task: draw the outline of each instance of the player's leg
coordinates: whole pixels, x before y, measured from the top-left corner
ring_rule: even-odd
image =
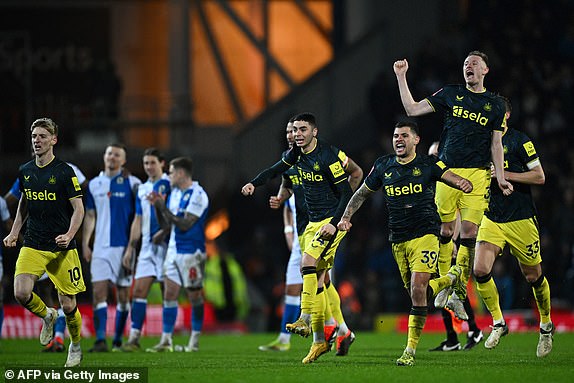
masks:
[[[537,349],[537,357],[543,357],[549,354],[552,349],[553,335],[555,329],[551,319],[551,297],[549,284],[542,271],[541,262],[542,262],[538,229],[534,219],[526,219],[508,224],[510,250],[519,262],[520,268],[527,281],[531,286],[540,316],[540,334]]]
[[[286,329],[286,325],[295,322],[299,316],[300,312],[301,294],[303,280],[301,274],[301,252],[298,240],[293,242],[293,246],[286,271],[286,282],[284,302],[284,307],[281,324],[280,331],[278,338],[268,344],[259,346],[259,350],[264,351],[285,351],[289,350],[291,333]]]
[[[204,309],[203,286],[205,271],[205,266],[207,255],[199,251],[179,257],[184,259],[179,265],[183,279],[183,287],[185,287],[188,299],[191,305],[191,327],[189,340],[187,346],[176,345],[175,349],[177,351],[184,352],[199,351],[199,341],[203,326],[204,318]]]
[[[93,319],[96,338],[94,345],[88,352],[105,352],[109,351],[106,341],[106,333],[108,314],[107,310],[108,308],[107,299],[109,288],[110,280],[116,280],[117,276],[115,276],[112,268],[107,259],[94,254],[90,266],[92,287],[93,303]]]
[[[450,311],[443,308],[444,309],[440,309],[442,317],[446,332],[446,339],[440,343],[437,347],[431,349],[428,351],[440,351],[444,352],[453,351],[457,351],[461,349],[461,345],[458,339],[458,336],[454,328],[453,321],[453,317]]]
[[[81,338],[82,318],[78,308],[75,296],[67,295],[59,295],[60,304],[65,315],[66,324],[70,335],[70,345],[68,351],[68,356],[64,367],[74,367],[79,365],[82,359],[82,354],[80,342]]]
[[[77,306],[76,294],[86,291],[84,280],[81,271],[81,266],[77,250],[71,250],[59,252],[58,256],[61,261],[58,265],[54,262],[47,266],[47,273],[54,284],[58,293],[58,298],[61,308],[65,315],[66,324],[70,335],[70,345],[68,351],[68,355],[65,367],[73,367],[79,365],[82,359],[82,353],[80,345],[82,324],[82,318],[79,310]]]
[[[325,338],[324,327],[325,318],[324,316],[326,303],[326,295],[324,291],[324,282],[326,271],[323,267],[321,270],[317,272],[317,290],[314,299],[311,318],[311,324],[313,336],[313,342],[307,355],[303,358],[302,363],[307,364],[311,363],[330,350],[329,344]]]
[[[56,256],[52,253],[36,250],[24,246],[20,251],[16,264],[14,282],[14,295],[16,300],[30,312],[43,319],[43,324],[40,336],[40,343],[45,346],[53,339],[53,328],[57,318],[57,310],[47,307],[43,300],[39,296],[32,291],[35,283],[44,272],[47,264]]]
[[[137,351],[141,349],[139,342],[147,311],[147,298],[152,285],[156,281],[163,283],[163,265],[165,258],[167,249],[167,245],[154,245],[142,246],[138,259],[134,277],[135,281],[133,291],[130,315],[131,315],[131,327],[127,342],[122,348],[123,351],[130,352]]]
[[[110,256],[113,260],[111,260],[118,269],[117,273],[118,277],[116,280],[117,297],[117,301],[115,323],[114,336],[112,344],[112,351],[116,352],[121,351],[123,336],[130,310],[130,288],[133,283],[133,276],[132,272],[124,267],[122,263],[122,259],[125,248],[123,247],[113,247],[110,252]]]
[[[304,249],[301,260],[301,271],[303,283],[301,297],[301,308],[299,317],[295,322],[286,324],[287,331],[307,337],[311,334],[310,321],[318,286],[317,275],[317,263],[322,251],[325,247],[325,241],[318,237],[318,232],[322,225],[322,222],[310,222],[307,226],[304,232],[300,237],[301,244],[306,243],[306,249]]]
[[[473,185],[473,189],[471,193],[461,193],[458,204],[461,218],[460,245],[457,254],[456,264],[461,267],[463,272],[461,280],[460,289],[455,287],[455,291],[460,300],[460,305],[466,297],[466,288],[471,274],[474,261],[476,242],[479,225],[481,224],[484,213],[488,206],[490,192],[489,191],[491,179],[490,171],[485,169],[458,169],[458,174],[471,181]],[[468,318],[465,314],[466,318],[460,318],[467,321]]]
[[[341,241],[346,234],[346,231],[336,231],[334,236],[328,239],[323,239],[318,235],[319,230],[317,230],[314,238],[308,246],[302,259],[303,273],[302,314],[304,310],[305,293],[312,292],[306,288],[305,284],[310,278],[306,278],[305,271],[305,267],[313,261],[315,262],[315,269],[317,274],[315,295],[311,306],[313,335],[314,341],[308,354],[302,361],[304,363],[311,363],[323,354],[330,350],[330,346],[328,342],[325,338],[324,329],[324,316],[326,301],[324,289],[324,283],[327,270],[331,269],[333,265],[337,249]],[[318,229],[330,221],[329,218],[318,224]]]
[[[331,308],[331,311],[338,327],[336,335],[336,356],[343,356],[347,355],[350,347],[355,339],[355,335],[349,328],[344,318],[341,307],[341,300],[338,292],[327,273],[326,276],[329,280],[325,285],[326,293],[328,298],[328,302]]]
[[[476,255],[474,262],[474,274],[476,282],[477,290],[493,319],[492,331],[485,343],[485,347],[491,349],[497,346],[501,337],[508,333],[508,327],[506,326],[500,306],[498,290],[491,274],[492,268],[497,256],[499,255],[505,242],[501,232],[497,226],[485,217],[483,220],[479,234]]]
[[[475,319],[475,315],[468,296],[464,299],[464,309],[468,316],[468,322],[467,320],[469,331],[467,334],[467,341],[462,350],[470,350],[475,346],[482,341],[483,337],[483,333],[477,325]]]
[[[136,351],[141,348],[139,342],[147,310],[147,299],[150,289],[156,279],[153,275],[140,278],[136,278],[133,290],[133,295],[131,307],[131,326],[128,339],[125,345],[123,345],[122,350],[128,352]]]
[[[173,264],[167,269],[164,281],[164,291],[162,315],[162,321],[163,325],[161,338],[158,344],[150,348],[146,348],[146,352],[169,352],[173,351],[173,344],[172,337],[178,312],[178,298],[181,285],[177,270]],[[175,273],[175,276],[171,275]]]

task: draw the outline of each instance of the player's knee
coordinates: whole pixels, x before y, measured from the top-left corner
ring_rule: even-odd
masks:
[[[460,243],[461,246],[464,246],[471,249],[474,249],[476,245],[476,238],[461,238]]]
[[[16,300],[20,305],[24,306],[32,299],[32,295],[28,291],[20,290],[15,290],[14,292],[14,296]]]
[[[73,315],[77,309],[77,306],[75,301],[67,301],[65,302],[61,302],[61,307],[65,315],[68,316]]]
[[[475,268],[474,271],[474,277],[477,283],[482,284],[488,282],[492,277],[491,273],[489,272],[484,272],[479,269],[480,268]]]
[[[441,226],[440,230],[440,234],[441,240],[442,242],[442,238],[448,238],[448,240],[452,239],[452,237],[454,233],[454,227],[447,223],[443,223]]]
[[[540,287],[544,281],[544,276],[541,272],[540,274],[531,274],[525,275],[527,282],[532,286],[530,287],[536,288]]]
[[[452,239],[452,233],[449,235],[443,235],[441,231],[441,234],[439,238],[441,244],[448,244]]]
[[[203,296],[200,294],[198,295],[191,296],[190,301],[190,302],[192,306],[196,306],[203,305],[204,301]]]

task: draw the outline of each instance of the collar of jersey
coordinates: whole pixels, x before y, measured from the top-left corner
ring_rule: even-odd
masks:
[[[477,92],[473,90],[467,85],[466,84],[466,89],[473,93],[478,94],[485,93],[487,89],[484,86],[483,88],[485,89],[481,90],[483,91]]]
[[[404,163],[399,161],[398,158],[398,156],[394,156],[396,157],[396,162],[400,165],[404,165],[408,164],[413,161],[414,161],[414,160],[417,156],[416,152],[415,151],[415,156],[409,161],[408,162],[404,162]]]
[[[301,148],[301,152],[304,154],[308,154],[312,152],[317,147],[318,143],[318,139],[316,139],[315,144],[315,146],[310,150],[306,152]]]

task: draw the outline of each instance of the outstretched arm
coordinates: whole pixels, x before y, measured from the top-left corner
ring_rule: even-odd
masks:
[[[264,184],[271,179],[281,174],[290,168],[292,166],[281,160],[270,167],[266,169],[260,173],[252,180],[248,183],[242,187],[241,191],[244,196],[252,195],[256,187],[260,186]]]
[[[408,70],[408,63],[406,59],[395,61],[393,67],[397,78],[401,100],[406,113],[409,116],[419,116],[433,112],[433,109],[427,101],[423,100],[418,102],[414,100],[408,85],[406,78],[406,73]]]
[[[363,183],[361,187],[355,192],[349,201],[347,205],[340,221],[337,225],[338,230],[348,231],[352,226],[350,221],[355,212],[360,208],[365,200],[370,197],[373,192]]]

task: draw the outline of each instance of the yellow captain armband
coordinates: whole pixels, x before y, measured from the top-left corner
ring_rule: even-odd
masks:
[[[284,227],[284,232],[285,234],[289,233],[293,233],[294,231],[294,229],[292,225],[288,225]]]

